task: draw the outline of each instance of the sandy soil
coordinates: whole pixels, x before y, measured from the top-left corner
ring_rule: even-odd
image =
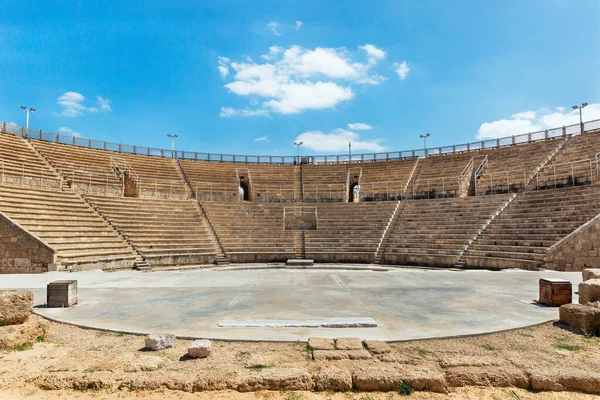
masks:
[[[467,338],[419,341],[391,344],[391,353],[368,355],[368,359],[313,360],[304,343],[213,342],[213,355],[206,359],[189,359],[185,354],[190,341],[178,339],[176,347],[157,352],[143,351],[144,337],[83,329],[52,322],[47,337],[24,350],[0,351],[0,399],[112,399],[133,398],[156,399],[262,399],[353,399],[360,400],[406,398],[395,393],[360,393],[349,391],[339,394],[327,389],[317,393],[310,391],[314,386],[313,380],[325,371],[331,385],[353,378],[367,376],[362,382],[370,388],[394,381],[396,374],[412,377],[412,386],[449,394],[417,391],[409,398],[422,399],[589,399],[599,397],[579,392],[600,393],[600,339],[584,336],[552,323],[514,331]],[[148,356],[160,358],[162,364],[157,370],[137,371],[132,367]],[[548,392],[544,390],[573,390],[578,392]],[[543,390],[537,394],[524,389]]]

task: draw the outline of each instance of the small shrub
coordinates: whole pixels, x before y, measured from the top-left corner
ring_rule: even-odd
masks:
[[[398,394],[405,396],[411,395],[414,391],[415,390],[412,386],[405,382],[401,384],[398,390]]]
[[[31,349],[33,347],[33,343],[31,342],[25,342],[25,343],[18,345],[13,346],[11,349],[13,351],[23,351]]]
[[[557,337],[557,340],[553,345],[555,348],[570,351],[578,351],[582,350],[582,347],[578,345],[571,345],[564,342],[564,339],[558,339]]]
[[[419,347],[418,347],[413,348],[418,352],[421,357],[425,357],[430,353],[429,350]]]

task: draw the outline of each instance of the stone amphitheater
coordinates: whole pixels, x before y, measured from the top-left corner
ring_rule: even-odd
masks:
[[[380,360],[385,366],[349,367],[349,384],[340,389],[321,369],[290,377],[286,372],[250,384],[250,390],[271,389],[312,390],[320,379],[330,379],[323,389],[394,390],[404,382],[422,389],[446,392],[452,387],[485,384],[539,390],[571,390],[600,394],[600,375],[584,364],[586,383],[557,374],[535,387],[534,373],[501,369],[504,379],[490,377],[465,381],[451,379],[443,362],[435,364],[441,380],[424,383],[405,369],[414,363],[379,356],[399,349],[372,350],[383,343],[500,332],[557,320],[557,309],[537,306],[539,278],[564,279],[579,285],[582,271],[600,267],[600,188],[599,181],[600,119],[568,127],[467,144],[390,153],[295,157],[212,154],[157,149],[85,139],[5,124],[0,124],[0,225],[0,289],[27,289],[33,292],[34,313],[67,330],[61,323],[108,332],[137,335],[167,330],[183,340],[200,339],[279,342],[306,342],[309,337],[321,337],[327,351],[323,359]],[[63,278],[79,281],[79,304],[71,308],[45,309],[47,283]],[[361,353],[339,353],[332,339],[343,340],[357,336]],[[364,368],[383,370],[396,364],[395,369],[372,379],[387,382],[373,386],[362,381]],[[542,325],[546,329],[576,335],[571,328]],[[257,373],[268,374],[268,364],[258,363]],[[314,362],[319,347],[307,347]],[[241,390],[237,384],[212,387]],[[474,364],[479,371],[495,364]]]

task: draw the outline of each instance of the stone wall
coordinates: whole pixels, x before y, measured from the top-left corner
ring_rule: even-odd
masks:
[[[0,212],[0,274],[13,273],[37,273],[46,272],[57,267],[56,260],[56,252],[41,240],[30,233],[8,217]]]
[[[587,268],[600,268],[600,256],[599,252],[600,242],[600,215],[598,215],[558,242],[548,249],[546,256],[546,268],[561,271],[581,271]]]

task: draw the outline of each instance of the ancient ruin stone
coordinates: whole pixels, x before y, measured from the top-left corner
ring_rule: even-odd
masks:
[[[600,279],[590,279],[579,284],[579,304],[586,304],[590,302],[600,301]]]
[[[211,355],[211,344],[209,340],[195,340],[188,348],[188,356],[192,358],[203,358],[207,357]]]
[[[391,352],[391,348],[390,347],[387,343],[383,341],[378,341],[368,340],[366,341],[365,342],[365,347],[373,354],[386,354]]]
[[[403,382],[400,372],[396,369],[390,366],[384,365],[386,366],[369,367],[356,370],[353,374],[353,384],[356,389],[366,391],[394,391],[398,389]]]
[[[600,269],[585,269],[582,271],[583,281],[586,281],[592,279],[600,279]]]
[[[175,345],[176,338],[174,334],[167,334],[169,333],[159,334],[155,333],[151,334],[145,338],[145,348],[151,350],[156,351],[161,350],[172,347]]]
[[[241,392],[245,392],[263,390],[311,390],[313,386],[312,376],[305,369],[291,368],[269,368],[261,371],[255,375],[242,376],[230,387]]]
[[[0,291],[0,326],[20,324],[26,321],[31,313],[33,308],[34,296],[31,291],[19,290],[9,290],[5,291]]]
[[[48,322],[39,316],[33,315],[28,320],[21,324],[4,326],[0,327],[0,349],[6,349],[27,343],[35,342],[37,338],[45,336],[49,328]]]
[[[362,341],[358,338],[338,338],[337,340],[336,338],[335,348],[338,350],[362,350],[363,348]]]
[[[372,357],[368,351],[364,350],[313,350],[313,360],[342,360],[344,359],[357,360],[371,359]]]
[[[159,369],[164,364],[164,360],[160,357],[156,356],[143,356],[130,362],[125,368],[125,372],[139,372],[154,371]]]
[[[579,329],[590,334],[598,334],[600,326],[600,309],[579,304],[573,304],[562,305],[559,309],[559,320],[563,323]]]
[[[495,367],[490,367],[486,368],[469,366],[467,367],[453,367],[445,370],[446,379],[449,385],[453,387],[470,386],[516,387],[525,388],[529,388],[529,380],[527,375],[523,370],[511,366]]]
[[[312,337],[308,339],[308,345],[311,350],[333,350],[334,348],[334,341],[333,339]]]
[[[352,389],[352,375],[348,369],[343,369],[338,367],[325,365],[321,367],[317,373],[313,377],[316,389],[320,391],[347,391]]]

